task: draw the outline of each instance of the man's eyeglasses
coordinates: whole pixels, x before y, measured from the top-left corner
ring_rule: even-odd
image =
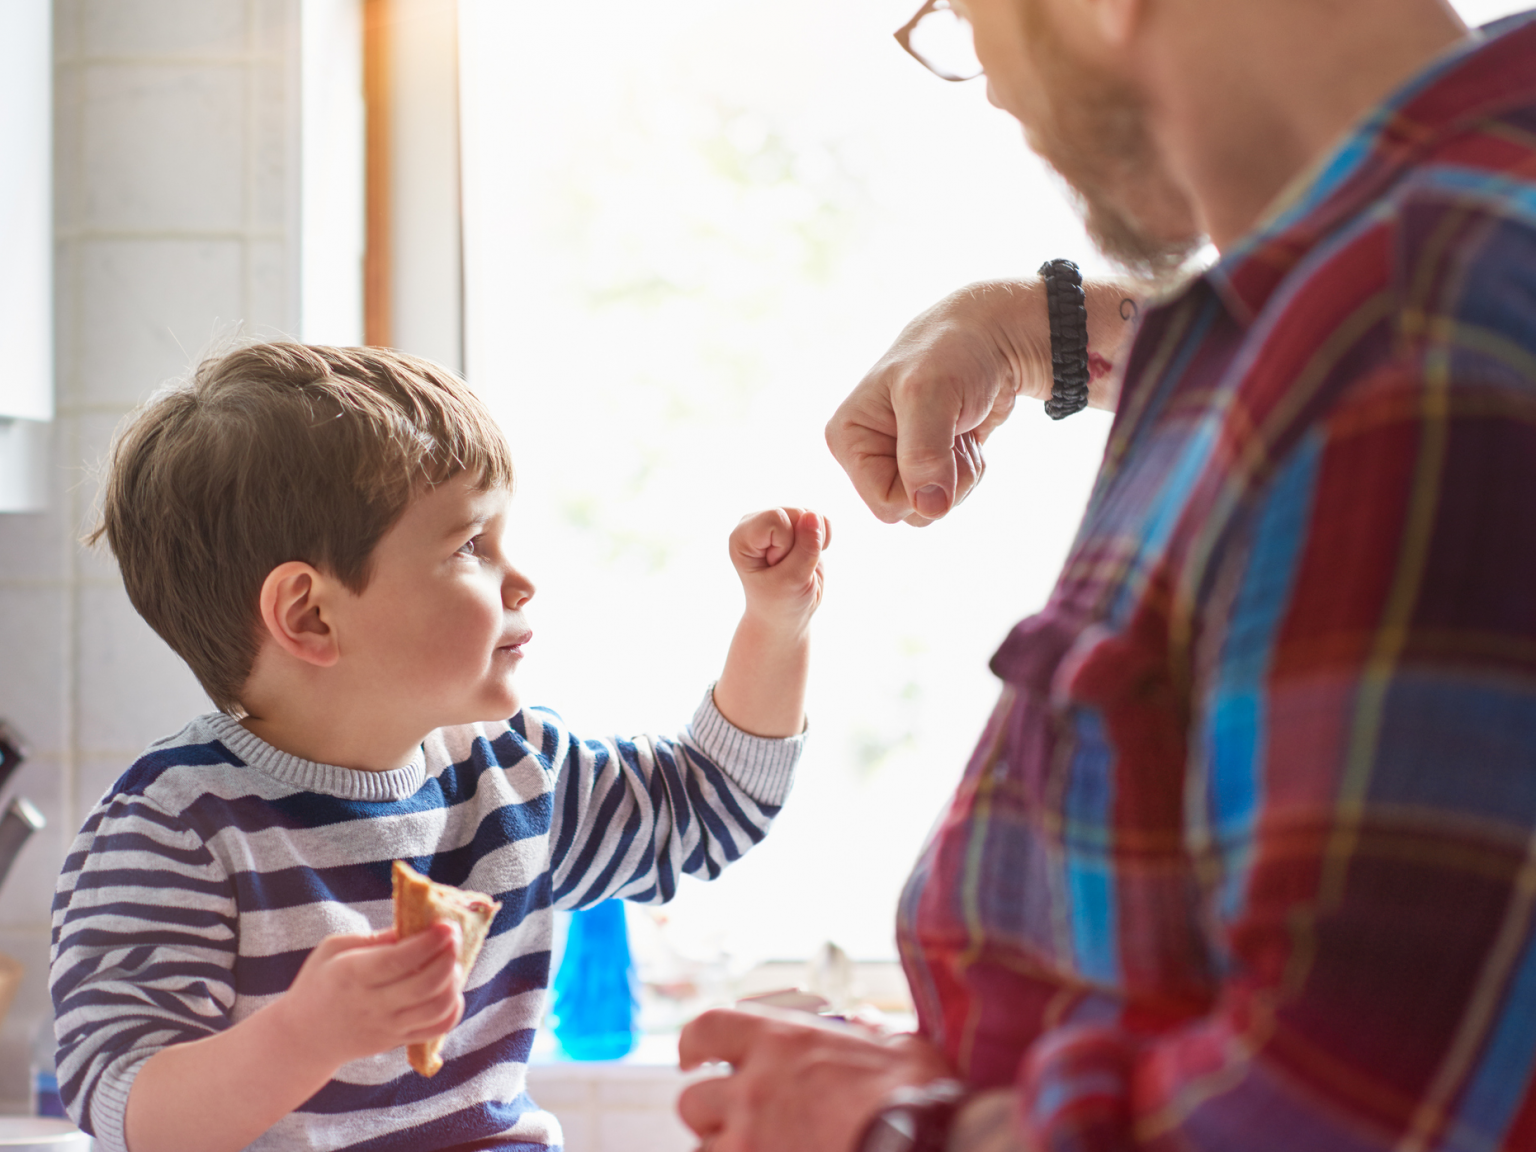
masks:
[[[946,81],[966,81],[982,75],[983,69],[975,53],[973,33],[969,22],[951,6],[950,0],[928,0],[910,21],[895,33],[895,37],[904,49],[933,73]]]

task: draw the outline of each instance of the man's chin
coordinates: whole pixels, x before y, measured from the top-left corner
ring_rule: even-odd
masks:
[[[1057,168],[1090,239],[1101,254],[1131,276],[1155,285],[1177,280],[1206,241],[1185,202],[1170,191],[1144,194],[1149,210],[1137,212],[1118,203],[1120,198],[1072,179]]]
[[[1122,213],[1094,205],[1084,198],[1082,216],[1085,229],[1097,249],[1114,264],[1133,277],[1154,284],[1162,284],[1179,279],[1184,273],[1191,259],[1206,243],[1205,237],[1196,232],[1183,235],[1161,236]]]
[[[1056,173],[1097,249],[1131,276],[1156,284],[1177,280],[1206,241],[1191,200],[1159,163],[1146,130],[1145,120],[1131,96],[1104,96],[1082,121],[1064,126],[1053,122],[1033,123],[1019,115],[1027,145]],[[1084,140],[1099,141],[1097,148],[1084,145]]]

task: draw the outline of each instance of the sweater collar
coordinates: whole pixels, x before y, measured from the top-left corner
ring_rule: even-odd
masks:
[[[216,712],[207,718],[217,738],[247,765],[283,783],[305,791],[347,800],[389,802],[405,799],[419,790],[426,779],[424,748],[418,746],[407,764],[397,769],[376,772],[352,769],[310,761],[277,749],[246,729],[233,716]]]

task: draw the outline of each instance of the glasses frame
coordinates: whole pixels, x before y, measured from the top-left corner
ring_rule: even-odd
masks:
[[[942,8],[954,12],[949,0],[927,0],[909,21],[894,33],[894,37],[904,50],[931,73],[943,80],[950,82],[964,82],[975,79],[984,74],[984,70],[979,68],[975,73],[968,75],[955,74],[941,68],[914,49],[910,41],[912,33],[923,19]],[[958,19],[965,20],[959,14],[955,13]]]

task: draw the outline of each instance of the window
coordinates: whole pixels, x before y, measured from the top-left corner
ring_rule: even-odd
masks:
[[[1470,27],[1476,27],[1507,16],[1528,10],[1531,5],[1525,0],[1451,0],[1451,5]]]
[[[891,957],[895,898],[997,694],[985,662],[1009,626],[1044,602],[1086,496],[1109,421],[1097,412],[1057,425],[1029,406],[995,437],[986,482],[954,521],[921,531],[876,522],[824,447],[822,425],[909,318],[964,282],[1029,271],[1053,255],[1095,262],[1079,225],[1009,117],[987,106],[982,85],[943,85],[911,62],[891,38],[912,0],[833,5],[805,0],[683,0],[664,11],[619,0],[593,0],[578,7],[471,0],[462,10],[468,373],[508,429],[520,473],[515,508],[526,569],[540,587],[530,613],[537,633],[523,672],[526,700],[556,706],[578,731],[642,731],[681,724],[721,664],[742,599],[724,545],[741,514],[777,504],[806,504],[834,519],[827,599],[815,625],[810,744],[793,797],[772,836],[716,885],[690,883],[666,913],[670,938],[699,955],[721,949],[738,961],[809,955],[830,939],[858,958]]]
[[[938,83],[891,41],[914,0],[827,3],[822,0],[680,0],[662,9],[621,0],[550,5],[464,0],[462,16],[468,372],[509,430],[520,472],[515,511],[526,569],[540,587],[531,610],[537,636],[523,671],[526,700],[554,705],[579,731],[641,731],[680,724],[722,661],[741,599],[724,551],[727,533],[743,512],[782,503],[811,505],[834,518],[828,597],[816,623],[809,748],[793,798],[769,840],[715,885],[689,884],[666,914],[670,940],[699,955],[721,950],[739,962],[809,954],[830,939],[861,959],[893,956],[893,905],[928,829],[941,810],[997,694],[986,660],[1009,626],[1043,604],[1074,531],[1107,433],[1108,416],[1092,411],[1056,425],[1028,404],[991,441],[987,481],[954,519],[922,531],[876,523],[824,448],[822,425],[909,318],[963,283],[1029,272],[1057,255],[1103,270],[1050,174],[1027,152],[1013,119],[987,105],[983,85]]]

